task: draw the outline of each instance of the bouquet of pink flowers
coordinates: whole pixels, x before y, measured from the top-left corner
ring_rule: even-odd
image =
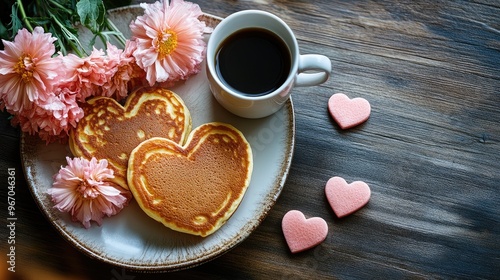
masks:
[[[136,87],[148,84],[163,83],[168,84],[188,77],[199,72],[205,49],[203,33],[211,31],[198,18],[202,13],[198,5],[180,0],[165,1],[152,4],[140,4],[144,9],[144,15],[137,17],[130,25],[132,37],[126,40],[106,17],[103,1],[80,0],[76,4],[80,23],[87,27],[105,42],[106,51],[94,48],[90,54],[86,54],[82,45],[67,26],[59,26],[62,35],[55,37],[41,26],[32,27],[32,22],[27,18],[21,1],[17,0],[16,4],[21,13],[25,28],[19,28],[12,41],[2,40],[4,47],[0,52],[0,110],[5,110],[13,116],[11,121],[13,125],[19,125],[22,131],[31,134],[37,134],[48,143],[55,141],[65,141],[71,128],[83,117],[83,111],[78,104],[93,96],[115,97],[118,101],[124,98]],[[123,50],[111,44],[108,39],[112,35],[121,39]],[[65,45],[57,41],[64,41],[74,52],[67,54]],[[74,2],[49,0],[42,3]],[[112,31],[104,31],[109,27]]]
[[[140,5],[145,10],[143,14],[130,23],[131,38],[127,39],[107,20],[102,0],[78,0],[75,7],[78,11],[78,22],[84,25],[105,42],[106,50],[96,49],[87,54],[76,36],[71,32],[72,26],[58,22],[58,17],[54,16],[55,24],[44,27],[56,33],[56,37],[41,26],[31,27],[38,20],[26,16],[22,2],[17,0],[13,11],[19,10],[24,27],[19,26],[12,41],[2,40],[4,47],[0,52],[0,110],[5,110],[13,116],[11,121],[13,125],[19,125],[23,132],[39,135],[45,142],[66,141],[70,131],[84,115],[80,105],[92,96],[112,97],[118,100],[123,99],[138,86],[160,84],[169,85],[199,72],[205,49],[203,34],[212,31],[199,18],[202,14],[198,5],[180,0],[174,0]],[[131,197],[131,193],[106,180],[114,176],[105,159],[66,158],[68,165],[61,168],[54,178],[53,186],[48,190],[56,209],[69,213],[75,221],[80,221],[87,229],[93,220],[100,225],[103,217],[117,214],[127,203]],[[60,5],[47,10],[55,9],[64,12],[71,9],[63,6],[76,1],[64,0],[36,1],[45,5]],[[110,43],[107,38],[112,35],[122,39],[123,49]],[[71,47],[73,53],[66,53],[66,46]],[[15,29],[16,21],[12,21],[11,29]]]

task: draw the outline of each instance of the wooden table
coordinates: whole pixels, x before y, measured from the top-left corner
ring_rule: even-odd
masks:
[[[302,53],[319,53],[330,57],[333,67],[331,80],[321,86],[294,89],[293,98],[296,116],[296,140],[295,153],[287,182],[277,202],[261,225],[245,241],[229,252],[210,262],[188,270],[167,274],[145,274],[103,264],[86,256],[64,240],[44,217],[31,196],[23,176],[19,153],[19,130],[10,126],[5,113],[0,116],[0,161],[1,203],[0,279],[207,279],[313,279],[334,278],[345,279],[380,278],[499,278],[500,271],[500,3],[496,1],[341,1],[236,1],[222,0],[206,1],[196,0],[204,12],[223,17],[242,9],[261,9],[275,13],[289,24],[298,38]],[[309,217],[317,216],[325,219],[329,227],[328,238],[319,246],[298,254],[290,254],[281,230],[281,221],[286,211],[298,209]],[[372,193],[371,201],[357,213],[341,219],[336,218],[324,195],[325,182],[333,176],[342,176],[348,181],[362,180],[370,185]],[[371,103],[372,113],[365,125],[342,131],[328,114],[327,105],[328,97],[340,91],[351,97],[363,97]],[[7,242],[7,168],[16,169],[16,202],[19,221],[16,226],[16,274],[8,272],[5,261],[9,246]]]

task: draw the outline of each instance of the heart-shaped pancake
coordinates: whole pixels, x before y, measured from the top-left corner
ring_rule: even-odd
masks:
[[[253,161],[251,147],[241,132],[229,125],[221,123],[208,123],[200,126],[191,132],[184,147],[170,140],[161,138],[154,138],[144,141],[133,150],[130,156],[128,167],[128,183],[132,193],[142,210],[154,219],[174,230],[195,235],[206,236],[214,232],[221,227],[234,212],[240,203],[250,182],[253,166]]]
[[[177,143],[184,143],[191,129],[191,116],[183,101],[173,92],[166,89],[145,87],[130,94],[124,106],[120,105],[115,99],[104,97],[99,97],[91,99],[82,105],[84,116],[70,134],[69,146],[74,156],[89,158],[108,159],[108,167],[114,171],[115,178],[110,180],[128,190],[127,179],[127,165],[130,152],[142,141],[155,137],[165,137]]]

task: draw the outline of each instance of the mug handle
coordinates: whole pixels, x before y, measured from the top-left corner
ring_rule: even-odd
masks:
[[[327,81],[330,75],[331,69],[331,62],[329,58],[323,55],[313,54],[308,54],[304,55],[299,56],[298,74],[296,78],[295,85],[299,87],[304,86],[312,86],[317,85],[323,83]],[[307,71],[312,71],[316,73],[304,73]]]

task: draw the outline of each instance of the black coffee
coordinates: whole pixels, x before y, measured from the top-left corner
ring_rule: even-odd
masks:
[[[251,96],[258,96],[268,94],[279,88],[285,81],[289,74],[291,66],[291,59],[290,52],[282,39],[272,32],[259,28],[250,28],[240,30],[224,40],[216,55],[215,65],[218,75],[225,84],[231,88],[243,94]]]

